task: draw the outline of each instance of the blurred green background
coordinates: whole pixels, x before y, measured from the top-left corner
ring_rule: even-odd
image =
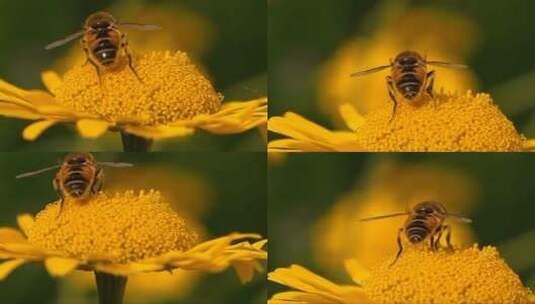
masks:
[[[267,236],[266,219],[266,160],[264,153],[162,153],[145,154],[129,153],[95,153],[96,160],[130,162],[134,164],[134,168],[104,168],[106,178],[103,189],[119,184],[146,185],[143,187],[164,190],[158,184],[166,185],[167,190],[183,189],[182,193],[175,193],[174,199],[179,213],[194,211],[181,209],[180,196],[192,202],[191,195],[201,196],[208,193],[192,193],[200,189],[211,194],[206,197],[206,210],[195,219],[205,227],[208,237],[222,236],[235,231],[258,233]],[[0,193],[5,197],[0,205],[0,226],[16,226],[16,215],[23,213],[35,214],[44,207],[46,203],[56,200],[57,196],[52,187],[51,182],[55,172],[51,171],[35,177],[17,180],[13,177],[20,173],[46,167],[57,163],[64,156],[59,153],[1,153],[0,158],[1,173]],[[222,273],[204,275],[183,298],[160,301],[139,299],[135,303],[175,304],[184,303],[265,303],[266,290],[265,278],[262,274],[246,285],[241,285],[233,270],[230,269]],[[14,272],[4,281],[0,283],[1,302],[14,304],[79,303],[97,303],[95,290],[86,291],[84,299],[90,299],[86,302],[70,300],[58,302],[58,298],[62,298],[60,286],[66,279],[52,279],[46,272],[43,265],[33,264],[22,267]],[[196,181],[200,180],[205,184],[204,188],[188,186],[187,176]],[[162,168],[168,172],[159,178],[153,176],[152,171],[162,172]],[[182,176],[179,180],[170,180],[174,174]],[[198,205],[189,209],[200,209]],[[140,186],[132,186],[134,190]]]
[[[211,80],[216,90],[222,92],[226,100],[244,100],[266,95],[267,77],[266,5],[264,1],[214,0],[205,1],[185,0],[133,0],[75,1],[51,0],[47,1],[0,1],[0,78],[24,88],[44,88],[40,79],[40,73],[47,69],[61,70],[59,61],[75,50],[82,52],[77,41],[52,51],[45,51],[44,46],[80,29],[86,17],[96,11],[103,10],[111,12],[117,19],[135,22],[165,23],[163,31],[138,33],[127,31],[128,36],[143,34],[152,36],[168,35],[160,40],[157,49],[181,50],[188,52]],[[9,151],[41,150],[46,151],[65,151],[74,150],[97,151],[122,150],[118,133],[110,133],[96,140],[81,139],[72,128],[61,126],[56,127],[47,132],[36,142],[24,142],[21,136],[22,129],[30,122],[20,120],[0,118],[0,135],[3,139],[0,145],[0,150]],[[158,141],[155,150],[215,150],[220,151],[235,150],[256,151],[265,150],[265,143],[256,130],[251,130],[245,134],[218,136],[199,132],[191,138]],[[130,39],[132,49],[136,49],[135,41]]]
[[[318,104],[326,102],[320,100],[322,89],[321,79],[323,66],[333,60],[342,46],[351,41],[377,38],[386,21],[402,16],[397,27],[391,30],[390,38],[375,41],[375,49],[397,38],[410,42],[402,46],[400,50],[414,48],[410,41],[416,42],[427,31],[433,31],[434,37],[424,38],[438,42],[432,45],[427,44],[425,49],[416,49],[422,53],[453,54],[457,56],[445,56],[442,60],[460,59],[469,65],[477,80],[477,85],[471,87],[476,91],[489,92],[502,110],[514,123],[518,130],[528,137],[535,137],[535,95],[532,88],[535,84],[535,40],[535,21],[533,17],[535,2],[522,0],[504,1],[469,1],[341,0],[337,1],[321,0],[299,1],[271,0],[269,6],[268,52],[270,77],[269,81],[270,115],[281,115],[287,111],[294,111],[331,129],[335,124]],[[396,50],[391,54],[385,53],[382,58],[374,58],[373,62],[359,58],[360,54],[356,53],[352,63],[353,72],[385,63],[397,54]],[[414,20],[403,19],[405,14],[415,10],[429,10],[435,12],[436,19],[414,26]],[[384,86],[384,78],[388,72],[382,72],[377,75],[350,80],[349,73],[339,70],[337,77],[345,77],[356,85],[373,78],[379,85]],[[470,30],[446,26],[454,18],[461,18],[470,25]],[[437,69],[436,87],[440,88],[445,69]],[[378,93],[380,98],[388,101],[385,87]],[[473,36],[467,41],[463,40],[469,31]],[[401,34],[396,36],[396,30]]]
[[[349,193],[367,193],[380,182],[392,185],[382,189],[384,196],[395,195],[400,191],[408,193],[429,190],[420,188],[425,182],[429,188],[435,187],[444,193],[459,192],[459,188],[467,187],[479,193],[463,203],[470,206],[463,207],[461,200],[442,202],[446,207],[456,205],[450,213],[465,209],[462,214],[473,219],[473,224],[466,226],[475,232],[475,243],[497,246],[503,258],[520,276],[525,285],[535,289],[535,223],[533,219],[535,212],[535,190],[532,177],[535,166],[535,158],[529,154],[369,154],[335,154],[311,153],[307,154],[289,154],[286,159],[270,162],[268,173],[268,203],[269,271],[294,264],[299,264],[339,284],[351,283],[350,277],[344,272],[343,261],[331,261],[335,257],[317,251],[317,246],[327,246],[327,243],[318,244],[318,234],[324,233],[315,226],[333,210],[337,202]],[[429,168],[442,168],[443,175],[432,174],[430,178],[425,177],[427,173],[423,173],[420,183],[410,184],[413,178],[404,173],[407,166],[418,166],[422,172]],[[354,223],[343,223],[349,226],[362,229],[357,219],[380,214],[356,214],[362,203],[353,198],[355,208],[345,211]],[[397,226],[390,231],[381,231],[371,238],[381,238],[395,246]],[[386,163],[393,164],[385,178],[372,180],[370,176],[377,176],[378,169]],[[346,235],[354,233],[346,229],[336,237],[350,239],[355,243],[366,242]],[[398,209],[383,210],[386,214],[405,210],[405,204],[414,202],[400,201]],[[270,294],[286,289],[278,284],[270,283],[268,289]],[[446,183],[443,177],[449,172],[456,173]],[[380,205],[385,203],[379,199],[367,203]],[[403,190],[396,190],[395,185],[405,185]],[[388,224],[397,219],[389,219],[380,223]],[[388,254],[375,249],[377,256]],[[327,264],[339,263],[336,269]],[[465,183],[457,186],[451,185],[457,182]],[[460,232],[454,228],[451,235]],[[339,224],[331,222],[331,227]]]

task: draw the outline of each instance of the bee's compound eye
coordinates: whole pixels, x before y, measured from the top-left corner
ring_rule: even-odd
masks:
[[[435,211],[431,208],[425,208],[425,212],[429,214],[433,213]]]

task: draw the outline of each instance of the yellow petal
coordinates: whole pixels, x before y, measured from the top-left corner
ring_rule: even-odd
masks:
[[[256,270],[257,270],[261,271],[262,267],[255,261],[239,261],[232,263],[232,265],[236,272],[241,283],[244,284],[251,281],[253,278]]]
[[[76,122],[77,128],[80,134],[84,137],[91,138],[95,138],[99,137],[105,133],[108,129],[110,125],[108,122],[101,120],[86,119],[82,119]]]
[[[298,265],[293,265],[288,268],[279,268],[268,274],[268,279],[272,281],[307,293],[316,295],[324,299],[323,303],[331,303],[328,301],[333,301],[333,303],[360,303],[366,299],[363,289],[357,286],[352,286],[338,285],[312,272],[305,268]]]
[[[0,80],[0,92],[8,93],[11,95],[15,95],[20,98],[21,97],[25,95],[28,91],[25,90],[11,84],[3,80]]]
[[[0,229],[0,243],[7,243],[24,242],[27,240],[26,239],[22,234],[21,232],[15,229],[7,227],[3,227],[1,228]]]
[[[272,298],[268,300],[268,304],[293,304],[291,303],[298,304],[340,304],[339,300],[328,299],[320,295],[312,294],[304,292],[296,291],[290,291],[286,292],[282,292],[274,294]]]
[[[355,131],[364,124],[365,120],[364,116],[361,115],[352,105],[348,104],[343,104],[339,106],[339,112],[344,121],[350,130]]]
[[[363,283],[369,276],[370,275],[369,270],[356,260],[354,259],[349,259],[351,260],[346,260],[344,264],[347,271],[351,276],[352,280],[356,283],[360,285],[364,284]]]
[[[42,118],[42,115],[37,114],[29,108],[19,106],[19,105],[1,102],[0,105],[0,115],[8,117],[18,118],[22,119],[35,120],[37,119]]]
[[[49,91],[53,93],[55,92],[57,87],[61,86],[63,82],[59,75],[53,71],[48,70],[50,71],[44,71],[41,75],[42,81],[48,90]]]
[[[15,242],[13,243],[4,243],[0,244],[0,248],[8,251],[16,255],[22,255],[30,257],[31,256],[39,258],[42,257],[43,253],[41,250],[28,243],[22,242]]]
[[[164,265],[159,264],[145,263],[130,263],[126,264],[104,263],[100,263],[95,266],[95,270],[121,276],[126,276],[137,273],[144,272],[148,272],[161,271],[165,269]]]
[[[78,260],[74,259],[58,257],[50,257],[45,260],[45,266],[50,275],[54,277],[58,277],[63,276],[69,273],[75,269],[80,263]]]
[[[23,264],[27,261],[23,259],[14,259],[1,263],[0,266],[0,280],[4,280],[10,273]]]
[[[175,137],[181,137],[190,135],[194,133],[194,129],[189,127],[179,126],[138,126],[128,125],[124,127],[126,132],[139,136],[150,139],[161,139]]]
[[[34,217],[30,214],[22,214],[17,216],[17,221],[18,225],[25,235],[28,236],[28,234],[30,230],[34,223]]]
[[[36,139],[45,131],[52,126],[58,122],[55,120],[43,120],[31,124],[24,129],[23,132],[23,138],[30,141],[34,141]]]

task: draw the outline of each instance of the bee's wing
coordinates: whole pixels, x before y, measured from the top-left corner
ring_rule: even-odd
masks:
[[[77,32],[70,35],[60,40],[58,40],[49,44],[46,47],[45,45],[45,50],[49,50],[63,45],[71,41],[79,38],[83,36],[84,32],[83,30],[78,32]]]
[[[376,67],[366,70],[353,73],[349,76],[354,77],[358,77],[367,75],[378,72],[387,68],[391,67],[391,65],[382,65],[384,66],[380,66]]]
[[[60,165],[55,165],[50,167],[49,167],[34,171],[20,174],[16,176],[16,179],[18,179],[32,176],[37,175],[50,170],[55,169],[60,167]]]
[[[388,218],[400,216],[405,216],[409,214],[406,212],[402,212],[404,213],[396,213],[385,215],[370,217],[360,219],[361,222],[371,221],[376,220]]]
[[[114,167],[119,167],[117,168],[124,167],[131,167],[134,165],[130,163],[116,162],[99,162],[98,164],[103,166]]]
[[[160,26],[151,24],[144,24],[136,23],[126,22],[124,23],[119,23],[118,25],[121,27],[127,28],[144,31],[151,31],[163,29]]]
[[[454,214],[448,214],[447,216],[454,219],[458,220],[465,223],[472,223],[472,219],[462,216]]]
[[[468,66],[463,64],[452,63],[437,61],[427,61],[426,63],[430,65],[446,68],[461,69],[468,68]]]

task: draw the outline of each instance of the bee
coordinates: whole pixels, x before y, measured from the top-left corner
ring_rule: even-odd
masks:
[[[438,250],[440,245],[440,241],[443,234],[445,232],[446,243],[448,248],[452,250],[451,239],[451,227],[443,222],[448,218],[454,218],[466,223],[472,223],[471,219],[459,215],[448,213],[445,208],[441,203],[434,201],[424,201],[416,205],[409,211],[401,213],[395,213],[387,215],[378,216],[361,219],[361,221],[369,221],[382,219],[399,216],[408,216],[403,227],[399,228],[397,239],[398,251],[396,257],[391,265],[395,263],[401,255],[403,248],[401,238],[403,232],[411,244],[418,244],[429,238],[431,250]]]
[[[367,75],[381,71],[388,68],[391,68],[391,75],[386,76],[386,82],[390,98],[393,103],[391,121],[394,117],[397,105],[396,91],[406,100],[410,102],[418,99],[424,94],[428,95],[430,98],[434,98],[433,94],[433,90],[435,74],[434,70],[428,70],[428,65],[456,69],[467,68],[467,66],[462,64],[457,64],[439,61],[429,61],[418,53],[413,51],[405,51],[398,54],[394,60],[390,59],[390,64],[379,66],[366,70],[351,74],[351,77],[358,77]]]
[[[75,39],[81,38],[81,43],[87,59],[86,62],[91,64],[95,67],[100,82],[101,80],[101,70],[113,70],[118,68],[121,63],[121,56],[126,55],[129,67],[138,80],[142,81],[133,67],[132,62],[132,57],[127,44],[126,34],[120,31],[118,27],[149,31],[161,29],[159,26],[147,24],[129,23],[118,23],[116,19],[109,13],[105,12],[96,12],[87,17],[81,30],[62,39],[48,44],[44,49],[49,50],[61,46]]]
[[[37,175],[53,169],[59,168],[58,172],[53,180],[53,186],[57,193],[60,199],[60,207],[58,216],[61,212],[65,198],[72,198],[82,202],[86,201],[102,189],[103,181],[103,173],[102,166],[115,167],[130,167],[133,165],[129,163],[101,162],[97,162],[92,154],[88,153],[80,153],[79,152],[66,154],[60,164],[35,171],[21,174],[16,176],[17,179]]]

